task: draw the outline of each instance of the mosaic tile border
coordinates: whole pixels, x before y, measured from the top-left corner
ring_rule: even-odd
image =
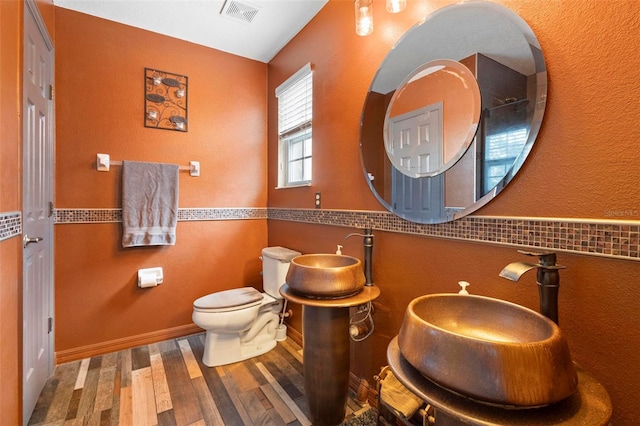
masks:
[[[421,224],[410,222],[388,212],[302,209],[285,209],[269,208],[268,219],[362,228],[427,236],[439,238],[453,239],[527,248],[543,249],[630,260],[640,261],[640,221],[616,221],[581,219],[469,216],[451,222],[440,224]]]
[[[0,212],[0,241],[2,241],[22,234],[22,223],[21,212],[17,211],[18,212]]]
[[[420,224],[407,221],[389,212],[375,211],[269,208],[179,208],[178,221],[269,219],[356,228],[364,228],[440,238],[470,241],[527,248],[543,249],[630,260],[640,260],[640,221],[510,217],[469,216],[445,224]],[[54,212],[55,224],[122,222],[121,209],[59,209]]]
[[[227,220],[267,219],[267,208],[180,208],[178,212],[178,221],[194,221]],[[56,209],[54,212],[54,223],[59,224],[100,223],[122,222],[122,211],[119,207],[115,209]]]

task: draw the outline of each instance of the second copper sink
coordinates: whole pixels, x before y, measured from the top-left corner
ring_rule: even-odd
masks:
[[[404,358],[424,376],[443,387],[481,402],[518,407],[532,407],[550,404],[571,396],[577,386],[577,377],[567,343],[556,324],[544,316],[522,306],[501,300],[487,297],[452,294],[433,294],[416,298],[408,305],[398,338],[399,348]]]
[[[345,297],[356,293],[364,287],[365,279],[360,260],[350,256],[331,254],[305,254],[293,258],[290,264],[286,279],[288,286],[295,292],[303,296],[328,298],[335,297]]]

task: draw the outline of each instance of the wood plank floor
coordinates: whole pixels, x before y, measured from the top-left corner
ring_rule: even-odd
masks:
[[[178,425],[310,425],[304,387],[301,348],[290,339],[278,343],[275,349],[261,356],[239,363],[209,368],[202,363],[204,333],[134,348],[59,365],[44,387],[28,425]],[[358,420],[370,407],[360,407],[350,396],[345,423],[367,424]]]

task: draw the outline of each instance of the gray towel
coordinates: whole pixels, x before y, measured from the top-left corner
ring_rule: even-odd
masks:
[[[175,245],[178,208],[178,166],[169,164],[123,161],[122,178],[122,195],[123,247],[163,245]]]

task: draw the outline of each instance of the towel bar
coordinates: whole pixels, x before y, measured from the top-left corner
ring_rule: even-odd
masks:
[[[96,159],[96,167],[97,171],[109,171],[111,165],[117,166],[121,166],[123,162],[121,161],[112,161],[109,154],[102,154],[98,153]],[[179,170],[184,171],[189,171],[190,176],[196,177],[200,177],[200,163],[197,161],[190,161],[189,166],[179,166]]]

